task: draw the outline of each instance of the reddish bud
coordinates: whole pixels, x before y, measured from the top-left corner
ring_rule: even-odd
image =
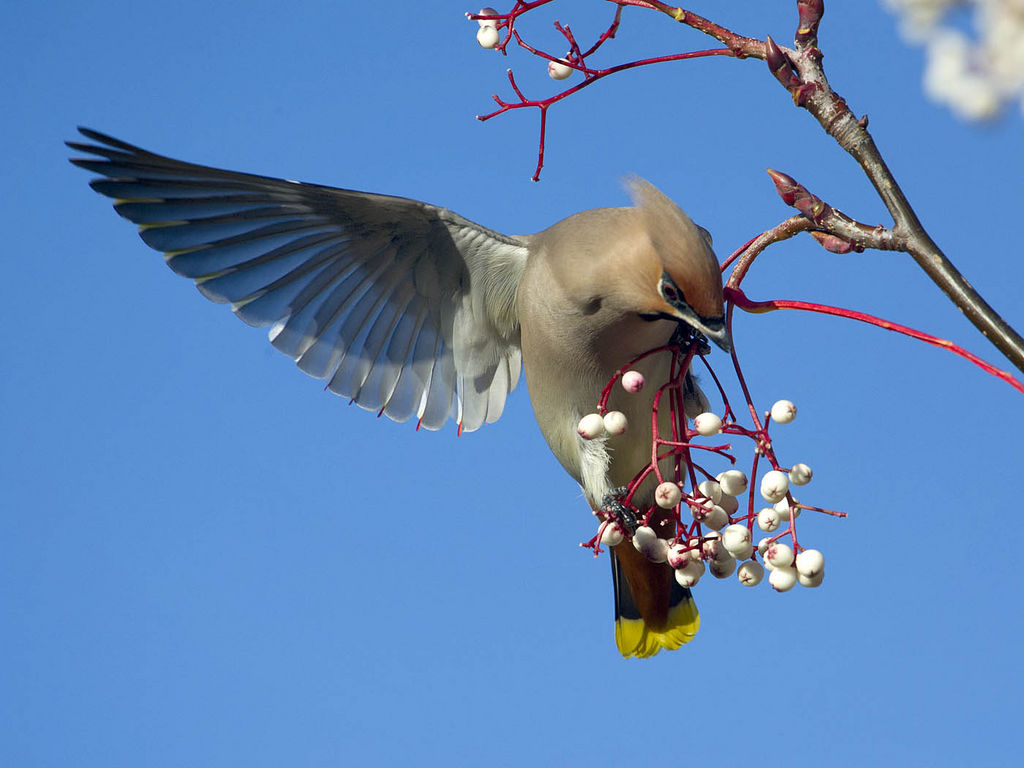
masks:
[[[794,43],[798,49],[817,46],[817,30],[824,13],[824,0],[798,0],[797,4],[799,21]]]
[[[852,243],[840,237],[822,232],[810,232],[811,236],[826,250],[838,254],[847,254],[855,251],[860,252],[864,249],[859,248]]]
[[[767,36],[765,41],[766,55],[766,62],[770,70],[783,86],[792,91],[799,86],[802,82],[794,70],[787,56],[771,37]]]
[[[793,205],[798,196],[808,195],[807,190],[794,179],[786,174],[767,168],[767,172],[776,186],[776,190],[780,196],[787,205]]]
[[[825,216],[832,212],[831,207],[812,194],[808,193],[803,197],[798,196],[792,205],[802,214],[817,224],[821,222]]]
[[[819,90],[818,84],[812,83],[803,83],[794,90],[792,90],[794,104],[799,107],[804,107],[815,92]]]

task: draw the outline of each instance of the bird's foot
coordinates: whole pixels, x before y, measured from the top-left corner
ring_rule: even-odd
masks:
[[[622,503],[622,499],[630,492],[628,486],[622,486],[614,489],[602,498],[602,512],[608,517],[612,517],[626,527],[630,535],[634,533],[639,524],[634,512]]]

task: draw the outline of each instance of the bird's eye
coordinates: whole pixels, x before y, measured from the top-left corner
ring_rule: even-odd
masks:
[[[670,284],[666,283],[662,283],[662,293],[665,299],[670,302],[674,302],[678,300],[679,294],[676,288]]]

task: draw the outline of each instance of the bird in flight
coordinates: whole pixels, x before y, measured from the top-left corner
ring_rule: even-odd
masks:
[[[474,223],[449,210],[415,200],[228,171],[170,159],[89,129],[78,129],[88,142],[67,142],[80,156],[70,162],[98,175],[90,186],[114,200],[115,211],[137,225],[143,242],[163,254],[170,269],[194,281],[203,296],[228,305],[247,325],[269,327],[269,341],[304,371],[363,408],[434,431],[452,420],[466,433],[498,419],[523,370],[537,422],[554,456],[580,485],[591,508],[603,517],[636,473],[651,461],[653,386],[638,394],[614,391],[608,406],[624,413],[630,426],[624,434],[585,440],[577,431],[581,417],[591,412],[603,387],[622,366],[645,352],[667,344],[676,332],[699,333],[729,352],[720,270],[708,234],[649,182],[631,179],[633,206],[581,211],[534,235],[507,236]],[[668,564],[650,562],[628,539],[612,548],[616,642],[623,655],[645,657],[690,641],[700,625],[691,591],[678,584]],[[635,368],[651,382],[669,380],[670,352],[645,357]],[[689,373],[685,379],[688,417],[707,410],[707,401]],[[654,505],[653,475],[635,491],[632,501],[641,509]]]

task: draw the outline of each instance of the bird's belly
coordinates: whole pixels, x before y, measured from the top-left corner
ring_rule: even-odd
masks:
[[[553,453],[565,469],[583,488],[589,502],[595,506],[611,488],[628,485],[652,460],[652,414],[653,402],[659,386],[669,379],[670,354],[653,355],[632,367],[644,374],[647,384],[640,393],[628,393],[616,382],[612,387],[607,406],[608,410],[618,410],[625,414],[628,424],[625,434],[604,437],[590,445],[576,432],[581,416],[597,411],[602,390],[618,369],[613,367],[581,371],[570,366],[532,365],[528,355],[524,354],[526,380],[539,427]],[[587,464],[597,460],[606,461],[606,473],[601,482],[595,482],[593,468]],[[636,498],[639,503],[646,504],[653,495],[653,483],[645,482]],[[668,419],[662,416],[662,430],[668,430]],[[541,397],[534,396],[536,392],[544,393]],[[665,401],[664,413],[669,412]],[[663,462],[663,471],[669,470]]]

